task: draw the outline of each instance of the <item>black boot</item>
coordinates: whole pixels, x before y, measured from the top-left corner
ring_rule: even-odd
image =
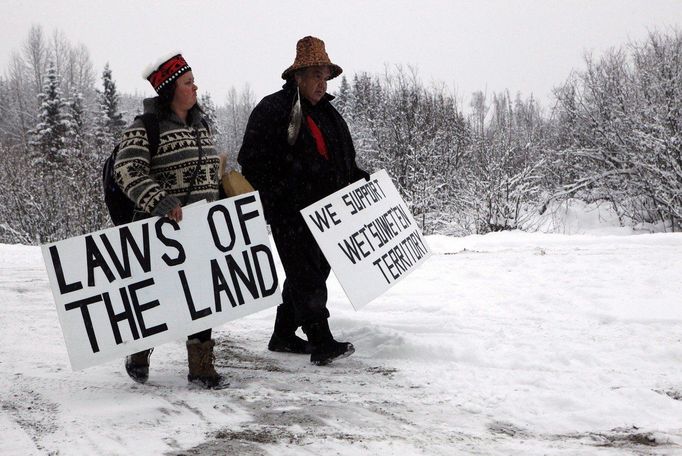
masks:
[[[327,319],[317,321],[304,326],[304,331],[307,335],[312,347],[311,357],[310,360],[312,364],[319,365],[326,365],[337,359],[345,358],[353,354],[355,351],[353,344],[346,342],[338,342],[333,338],[328,325]]]
[[[146,350],[129,355],[125,359],[125,366],[127,374],[135,381],[143,384],[148,380],[149,372],[149,362],[153,347],[152,349]]]
[[[268,350],[276,352],[283,352],[299,354],[311,354],[311,348],[310,343],[297,336],[295,333],[297,328],[292,316],[280,305],[277,309],[277,313],[274,330],[268,345]]]

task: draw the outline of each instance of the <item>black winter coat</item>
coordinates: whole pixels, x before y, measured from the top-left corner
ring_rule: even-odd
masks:
[[[358,168],[355,159],[355,151],[347,124],[330,102],[334,98],[327,94],[314,106],[302,98],[303,119],[297,140],[292,147],[287,143],[287,129],[296,92],[293,84],[286,84],[283,89],[262,99],[250,115],[238,159],[243,174],[260,194],[268,223],[273,224],[299,216],[299,210],[362,178],[369,178],[368,173]],[[309,114],[322,133],[329,153],[329,161],[319,154],[305,118]]]

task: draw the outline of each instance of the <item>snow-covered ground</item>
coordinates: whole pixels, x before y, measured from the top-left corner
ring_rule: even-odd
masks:
[[[209,392],[186,384],[186,354],[183,341],[157,347],[152,357],[150,385],[137,385],[127,377],[120,360],[77,372],[71,371],[38,247],[0,245],[0,454],[116,455],[121,454],[361,455],[550,454],[682,454],[682,234],[623,235],[623,229],[579,235],[509,232],[461,238],[427,237],[434,255],[417,271],[357,313],[353,310],[333,276],[330,280],[331,327],[339,340],[351,340],[358,350],[354,356],[325,367],[310,366],[306,356],[275,354],[266,349],[274,317],[274,308],[217,328],[217,368],[230,379],[230,388]]]

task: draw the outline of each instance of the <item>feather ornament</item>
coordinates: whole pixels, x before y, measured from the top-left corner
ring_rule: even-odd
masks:
[[[297,139],[300,130],[302,119],[302,112],[300,96],[300,92],[297,86],[296,100],[293,105],[290,116],[290,120],[287,131],[287,140],[289,145],[294,145]]]

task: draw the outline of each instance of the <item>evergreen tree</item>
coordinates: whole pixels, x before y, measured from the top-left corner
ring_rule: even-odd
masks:
[[[69,108],[71,116],[73,134],[71,138],[70,145],[77,151],[82,152],[86,141],[85,120],[85,112],[83,95],[79,92],[73,92],[69,101]]]
[[[67,139],[72,132],[72,123],[70,114],[67,110],[67,105],[63,99],[59,84],[59,77],[53,64],[50,63],[47,70],[42,91],[38,96],[41,103],[38,114],[38,123],[31,132],[31,145],[35,147],[37,151],[35,158],[37,164],[53,163],[61,161],[67,156]]]
[[[217,114],[217,109],[215,104],[212,99],[210,94],[206,93],[201,95],[199,99],[199,103],[206,119],[211,127],[212,133],[214,136],[220,133],[220,129],[218,125]]]
[[[334,104],[337,109],[344,117],[350,114],[351,108],[353,104],[352,99],[351,101],[352,93],[351,87],[345,75],[343,75],[341,79],[339,90],[334,101]]]
[[[97,145],[106,150],[110,149],[118,140],[125,126],[123,115],[119,110],[118,106],[119,102],[119,97],[117,92],[115,83],[112,78],[112,72],[107,62],[102,75],[103,89],[100,93],[98,90],[99,108],[99,112],[96,112],[96,124],[95,133]]]

